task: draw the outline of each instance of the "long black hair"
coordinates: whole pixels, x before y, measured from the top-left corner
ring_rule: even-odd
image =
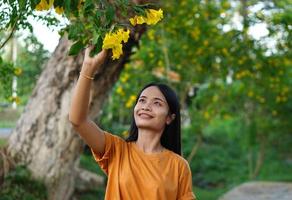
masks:
[[[160,140],[161,144],[166,148],[178,154],[179,155],[181,155],[181,126],[180,107],[177,95],[176,94],[173,89],[172,89],[168,86],[162,83],[151,83],[147,85],[139,92],[139,93],[136,99],[135,104],[136,105],[139,98],[142,92],[147,88],[151,86],[156,86],[161,92],[164,96],[168,104],[169,108],[169,114],[175,114],[175,117],[170,124],[166,125]],[[138,130],[134,117],[134,113],[133,111],[131,125],[129,131],[129,135],[126,139],[127,142],[136,141],[138,138]]]

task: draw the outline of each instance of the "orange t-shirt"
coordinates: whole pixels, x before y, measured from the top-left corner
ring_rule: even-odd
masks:
[[[108,179],[105,196],[105,200],[192,200],[196,199],[192,191],[192,180],[191,171],[188,163],[184,158],[173,152],[166,149],[160,153],[154,153],[148,154],[138,148],[135,143],[126,141],[120,137],[107,132],[105,132],[105,151],[103,155],[99,155],[91,150],[96,161],[108,177]]]

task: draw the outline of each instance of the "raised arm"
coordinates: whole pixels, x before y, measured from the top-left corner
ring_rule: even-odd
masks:
[[[97,153],[103,154],[105,146],[105,137],[103,132],[92,120],[88,118],[88,111],[91,85],[92,79],[89,77],[93,77],[96,72],[100,67],[103,63],[106,57],[107,52],[104,50],[100,52],[100,53],[93,57],[89,56],[92,47],[86,48],[84,59],[79,78],[76,85],[74,89],[73,96],[71,102],[69,114],[69,120],[74,128],[88,145]]]

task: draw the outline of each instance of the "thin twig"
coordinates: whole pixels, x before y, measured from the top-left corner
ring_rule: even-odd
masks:
[[[18,18],[17,16],[15,23],[13,25],[12,30],[9,35],[6,39],[2,45],[1,43],[0,49],[2,49],[10,39],[13,35],[14,31],[15,32],[18,19]]]

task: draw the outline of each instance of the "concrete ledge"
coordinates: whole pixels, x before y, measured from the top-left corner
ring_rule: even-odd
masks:
[[[219,200],[292,200],[292,183],[278,182],[248,182],[243,184],[236,187],[222,196]]]

